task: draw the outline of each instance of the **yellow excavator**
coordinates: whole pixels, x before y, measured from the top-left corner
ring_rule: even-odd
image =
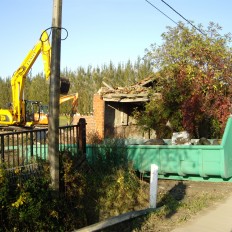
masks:
[[[27,75],[40,53],[41,53],[44,65],[44,71],[46,80],[49,80],[50,76],[50,66],[51,52],[51,48],[48,35],[45,30],[41,35],[40,40],[36,44],[29,52],[23,61],[20,66],[14,73],[11,80],[12,94],[12,103],[10,104],[8,109],[0,109],[0,126],[31,126],[39,124],[40,118],[40,113],[43,114],[43,108],[40,101],[33,101],[24,99],[24,91],[25,83]],[[69,90],[70,84],[69,80],[65,78],[60,78],[60,94],[67,94]],[[37,114],[37,117],[34,116]]]
[[[59,100],[59,104],[61,104],[67,101],[72,100],[72,106],[70,111],[70,117],[71,117],[77,112],[78,98],[78,93],[74,93],[72,94],[61,96]],[[35,115],[35,119],[38,120],[38,125],[48,125],[48,106],[46,105],[41,105],[40,115],[36,113]]]

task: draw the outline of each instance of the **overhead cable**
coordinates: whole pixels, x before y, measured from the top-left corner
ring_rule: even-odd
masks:
[[[183,16],[172,7],[167,3],[163,0],[160,0],[165,4],[176,13],[187,22],[198,31],[202,34],[206,36],[206,34],[204,33],[198,28]]]
[[[161,13],[166,17],[171,20],[171,21],[177,25],[179,24],[176,22],[163,12],[150,2],[151,1],[146,0],[144,0],[157,10]]]

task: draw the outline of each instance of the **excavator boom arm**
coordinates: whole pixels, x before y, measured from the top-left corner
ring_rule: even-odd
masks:
[[[20,66],[14,73],[11,80],[12,94],[12,103],[9,109],[0,109],[0,124],[6,125],[10,125],[31,126],[40,123],[40,110],[41,102],[37,101],[24,100],[24,89],[27,75],[40,53],[42,53],[42,57],[44,65],[44,71],[46,80],[49,80],[50,76],[51,46],[50,47],[49,36],[45,30],[41,35],[40,40],[36,44],[29,52],[23,61]],[[69,80],[65,78],[61,77],[57,77],[60,82],[60,92],[56,94],[67,94],[69,90],[70,84]],[[38,115],[37,119],[35,116],[36,112]]]
[[[11,80],[12,93],[13,115],[17,115],[17,121],[21,121],[23,102],[22,104],[23,99],[23,95],[24,87],[26,79],[26,76],[36,60],[40,53],[42,52],[42,56],[44,65],[44,70],[46,79],[49,79],[50,73],[50,67],[51,47],[49,41],[48,35],[46,31],[44,31],[40,39],[34,47],[29,52],[23,61],[20,66],[14,74]]]
[[[66,96],[61,96],[59,102],[61,104],[69,100],[73,99],[73,103],[75,101],[77,101],[78,97],[78,93],[73,93],[75,94],[64,95]]]

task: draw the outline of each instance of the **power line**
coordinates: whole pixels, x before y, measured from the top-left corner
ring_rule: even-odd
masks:
[[[151,1],[146,0],[144,0],[157,10],[161,13],[166,17],[171,20],[171,21],[177,25],[179,24],[176,22],[163,12],[150,2]]]
[[[172,7],[167,3],[163,0],[160,0],[170,8],[177,14],[181,17],[193,27],[203,35],[206,36],[206,34],[205,34],[198,28],[183,16]],[[150,1],[146,0],[144,0],[148,3],[154,8],[161,13],[170,20],[177,25],[181,26],[180,25],[166,14],[163,12],[153,4]]]
[[[176,10],[163,0],[160,0],[165,4],[177,14],[187,22],[198,31],[202,34],[206,36],[201,30],[194,25],[188,20],[178,12]]]

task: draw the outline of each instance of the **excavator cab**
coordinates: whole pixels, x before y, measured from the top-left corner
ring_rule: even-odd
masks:
[[[48,123],[48,114],[49,112],[48,105],[40,105],[40,112],[39,117],[37,123],[39,125],[47,125]],[[35,115],[36,117],[38,116],[36,115]]]
[[[26,100],[24,101],[25,105],[25,118],[26,126],[32,126],[30,125],[35,124],[39,121],[40,117],[40,113],[41,103],[40,101],[36,101]]]
[[[26,113],[26,117],[25,122],[26,120],[26,126],[39,125],[37,124],[43,125],[47,125],[48,123],[48,106],[46,105],[41,105],[43,104],[39,101],[35,101],[27,100],[25,102]]]

